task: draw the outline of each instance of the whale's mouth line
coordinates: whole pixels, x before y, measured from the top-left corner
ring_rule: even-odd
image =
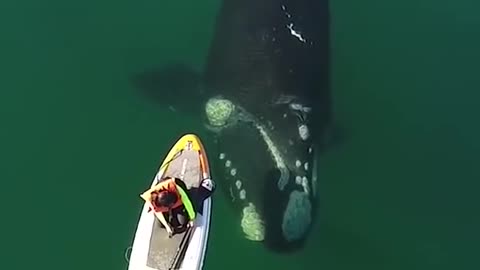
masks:
[[[281,153],[276,146],[270,137],[264,126],[257,122],[255,125],[267,147],[269,153],[275,163],[276,167],[280,172],[280,177],[277,183],[278,188],[283,191],[289,180],[290,176],[290,172],[285,163]]]
[[[308,171],[308,159],[304,162],[303,167],[306,170],[302,173],[297,171],[302,164],[301,160],[297,160],[295,164],[297,168],[294,167],[290,168],[287,164],[284,154],[279,149],[271,137],[268,130],[260,121],[256,121],[254,124],[267,148],[267,151],[274,162],[276,167],[280,172],[280,176],[277,183],[277,186],[280,191],[284,191],[290,180],[292,173],[297,175],[293,177],[293,182],[302,187],[303,192],[310,196],[311,190],[315,190],[315,183],[312,181],[316,181],[316,159],[313,155],[312,160],[313,166]],[[308,150],[308,155],[312,155],[313,149],[313,144]],[[292,143],[291,147],[296,147]]]

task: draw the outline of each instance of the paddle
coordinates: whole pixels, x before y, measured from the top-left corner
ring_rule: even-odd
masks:
[[[184,150],[182,149],[180,150],[174,154],[174,156],[169,160],[163,164],[160,168],[161,169],[168,165],[169,164],[177,158],[182,154]]]
[[[169,268],[169,270],[179,269],[181,263],[185,255],[188,245],[188,244],[193,233],[193,226],[187,228],[177,250],[176,254]]]

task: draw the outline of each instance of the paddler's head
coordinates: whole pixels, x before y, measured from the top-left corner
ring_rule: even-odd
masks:
[[[178,198],[177,197],[176,193],[168,190],[161,190],[156,197],[155,202],[158,205],[156,206],[162,207],[171,208],[176,202]]]

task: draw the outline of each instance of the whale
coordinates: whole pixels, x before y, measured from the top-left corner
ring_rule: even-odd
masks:
[[[217,171],[218,185],[227,197],[238,216],[239,227],[246,239],[265,243],[271,249],[282,251],[300,247],[305,243],[317,215],[319,156],[331,143],[334,124],[329,77],[329,9],[328,0],[223,0],[218,13],[204,71],[200,72],[182,63],[175,63],[156,68],[149,68],[133,75],[132,82],[144,94],[177,112],[184,111],[200,117],[208,131],[214,135],[218,154],[212,161]]]

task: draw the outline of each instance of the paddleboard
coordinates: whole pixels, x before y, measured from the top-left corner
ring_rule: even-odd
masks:
[[[174,269],[197,270],[202,269],[204,259],[207,247],[211,213],[211,196],[205,199],[193,197],[192,202],[197,212],[193,227],[183,232],[174,234],[172,238],[168,238],[168,233],[151,211],[149,212],[149,205],[144,202],[135,234],[130,256],[128,270],[167,270]],[[151,188],[166,177],[175,177],[183,180],[190,192],[195,192],[202,184],[211,182],[210,167],[205,149],[199,137],[194,134],[186,134],[179,139],[171,149],[162,163],[151,184]]]

